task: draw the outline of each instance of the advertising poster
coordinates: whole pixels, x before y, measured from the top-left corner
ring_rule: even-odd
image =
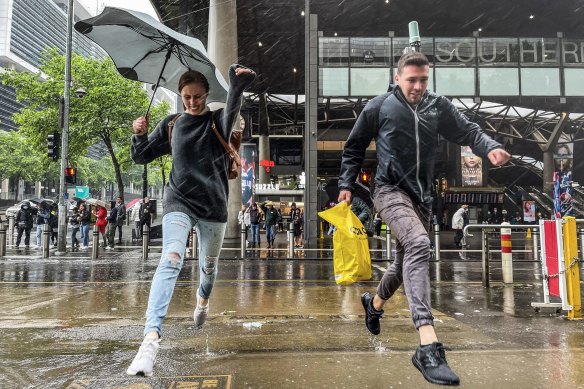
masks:
[[[473,154],[471,148],[468,146],[461,146],[461,167],[462,187],[483,186],[482,171],[482,159],[479,157]]]
[[[564,143],[562,144],[557,144],[554,150],[554,163],[555,167],[554,176],[554,211],[556,219],[566,216],[573,216],[572,185],[573,147],[573,143]]]
[[[523,220],[526,222],[535,222],[536,220],[536,208],[535,201],[523,201]]]
[[[257,145],[245,143],[241,145],[240,154],[242,166],[241,178],[242,180],[242,205],[248,206],[252,204],[254,198],[256,174],[257,150]]]

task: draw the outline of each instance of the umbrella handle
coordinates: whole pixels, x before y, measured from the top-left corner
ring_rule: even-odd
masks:
[[[145,114],[144,117],[147,118],[151,109],[155,94],[158,88],[164,71],[168,61],[172,53],[175,44],[171,44],[168,51],[167,52],[164,63],[156,83],[150,100],[149,105]]]

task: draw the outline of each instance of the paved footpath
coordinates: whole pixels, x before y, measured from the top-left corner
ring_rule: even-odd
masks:
[[[150,283],[159,255],[155,248],[147,261],[142,261],[140,248],[127,245],[102,254],[99,260],[91,261],[84,252],[42,260],[34,253],[9,249],[9,257],[0,260],[0,337],[0,388],[126,388],[130,389],[167,388],[431,388],[411,363],[411,355],[417,344],[417,336],[411,324],[405,296],[400,292],[387,304],[380,336],[368,335],[359,296],[365,290],[373,291],[388,263],[374,262],[374,280],[347,286],[335,285],[331,260],[288,260],[266,255],[260,259],[222,260],[219,265],[219,277],[211,300],[209,320],[201,330],[194,328],[192,318],[195,292],[198,285],[198,261],[188,259],[180,275],[164,328],[164,335],[153,378],[127,377],[125,371],[140,344]],[[432,294],[437,332],[444,343],[453,350],[447,354],[450,365],[461,376],[461,388],[584,388],[584,333],[581,322],[563,320],[554,312],[534,313],[529,303],[542,300],[538,264],[530,261],[516,263],[514,285],[502,286],[499,261],[491,264],[493,287],[485,290],[480,283],[480,261],[453,259],[431,264]]]

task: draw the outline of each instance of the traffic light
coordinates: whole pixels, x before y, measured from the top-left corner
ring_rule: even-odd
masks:
[[[52,134],[47,135],[47,153],[48,157],[51,157],[56,162],[59,158],[59,135],[56,131]]]
[[[76,168],[74,167],[66,167],[65,172],[65,182],[69,184],[76,184]]]
[[[361,171],[359,177],[360,180],[362,184],[367,185],[369,185],[371,178],[371,174],[367,171]]]

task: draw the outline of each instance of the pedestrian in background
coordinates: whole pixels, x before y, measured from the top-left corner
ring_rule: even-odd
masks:
[[[122,231],[124,223],[127,217],[127,212],[125,204],[122,197],[118,195],[116,202],[118,208],[117,215],[117,219],[116,221],[118,233],[118,244],[122,244]]]
[[[192,228],[196,228],[196,234],[199,241],[199,287],[196,294],[196,307],[193,315],[195,326],[200,328],[206,320],[209,310],[209,302],[217,271],[218,261],[227,223],[228,175],[230,168],[230,159],[219,137],[228,143],[241,106],[243,90],[255,79],[255,72],[238,65],[232,65],[229,70],[229,90],[225,108],[214,112],[207,107],[206,101],[209,91],[209,83],[203,74],[196,71],[187,71],[180,78],[178,87],[185,112],[179,115],[169,115],[158,124],[152,133],[148,134],[147,118],[141,117],[134,121],[131,154],[134,163],[143,164],[169,153],[174,157],[169,179],[165,190],[162,226],[163,245],[161,258],[151,284],[142,345],[128,369],[126,374],[151,376],[162,333],[162,322],[166,315],[177,278],[183,264],[187,239]]]
[[[79,212],[78,210],[79,216],[80,228],[82,244],[81,248],[84,250],[88,248],[89,242],[89,233],[91,221],[91,214],[85,203],[81,203],[79,207]]]
[[[50,207],[48,223],[51,231],[51,236],[50,234],[51,241],[54,247],[56,247],[58,242],[58,211],[57,204],[54,204],[54,205]]]
[[[107,240],[106,245],[106,249],[113,249],[115,241],[115,233],[117,228],[118,210],[118,206],[111,207],[111,209],[107,217],[107,222],[108,222],[106,230],[106,234]]]
[[[105,248],[107,245],[106,228],[108,224],[107,217],[107,210],[103,207],[97,204],[95,209],[92,213],[96,218],[96,225],[103,239],[103,244],[101,247]]]
[[[76,205],[72,209],[72,213],[69,219],[69,224],[71,228],[71,247],[73,251],[79,248],[79,241],[77,238],[77,234],[80,229],[80,220],[79,209]]]
[[[273,204],[270,200],[264,205],[266,206],[265,213],[265,224],[267,244],[267,249],[274,248],[274,243],[277,231],[277,224],[279,219],[279,215],[276,209],[274,209]]]
[[[30,202],[24,201],[21,206],[20,210],[17,212],[15,220],[16,220],[17,230],[18,231],[16,243],[16,248],[20,248],[19,247],[23,233],[25,236],[24,244],[27,249],[30,245],[30,234],[33,227],[33,212],[31,208]]]
[[[143,229],[144,225],[147,225],[149,229],[151,227],[152,215],[153,212],[152,205],[148,196],[145,196],[140,206],[140,210],[139,210],[141,226],[140,227],[140,236],[142,237],[143,233]]]
[[[464,220],[465,214],[467,213],[468,205],[464,204],[454,213],[452,220],[452,228],[455,232],[454,241],[456,248],[462,248],[463,230],[465,225]]]
[[[260,224],[263,218],[263,214],[260,209],[257,203],[253,203],[251,207],[249,212],[250,216],[250,222],[252,237],[252,247],[255,247],[256,242],[259,249],[261,241],[260,232]]]
[[[50,213],[46,204],[46,203],[42,202],[38,205],[36,221],[37,225],[36,244],[36,248],[41,248],[42,242],[42,237],[44,225],[47,224],[50,217]]]
[[[132,216],[132,220],[134,221],[135,235],[136,239],[139,240],[142,238],[142,228],[140,211],[141,207],[141,201],[138,201],[132,208],[131,212]]]

